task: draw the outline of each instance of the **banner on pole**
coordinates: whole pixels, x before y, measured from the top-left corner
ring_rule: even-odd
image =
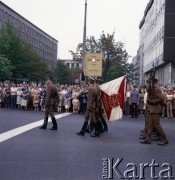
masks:
[[[101,90],[101,97],[103,106],[107,117],[109,122],[118,120],[122,118],[123,114],[124,104],[124,100],[126,95],[127,85],[127,76],[123,76],[119,78],[118,78],[107,83],[103,84],[99,86]]]

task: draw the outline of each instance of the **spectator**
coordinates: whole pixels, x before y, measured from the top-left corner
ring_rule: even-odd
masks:
[[[139,95],[139,112],[141,117],[145,116],[144,115],[144,100],[145,90],[142,88]]]
[[[5,90],[4,88],[5,98],[5,108],[10,108],[11,97],[10,94],[10,88],[8,84],[5,84]]]
[[[17,109],[21,109],[21,105],[22,95],[22,91],[21,87],[18,87],[17,90],[17,97],[16,101]]]
[[[79,110],[80,103],[79,102],[79,98],[78,100],[77,95],[74,95],[72,102],[73,106],[73,112],[74,114],[78,114]]]
[[[166,97],[166,101],[167,115],[168,118],[173,118],[173,106],[172,108],[173,104],[173,100],[174,96],[172,92],[172,90],[168,90]]]
[[[139,91],[136,89],[137,87],[135,83],[133,86],[133,90],[132,88],[129,100],[131,107],[131,118],[135,118],[133,117],[137,118],[138,116],[138,109],[139,95]]]

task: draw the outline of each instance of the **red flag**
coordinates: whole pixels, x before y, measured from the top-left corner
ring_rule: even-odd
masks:
[[[101,93],[101,97],[104,109],[107,117],[109,121],[114,121],[122,118],[124,106],[124,101],[126,93],[127,80],[127,76],[123,76],[119,78],[111,81],[107,83],[100,85]]]

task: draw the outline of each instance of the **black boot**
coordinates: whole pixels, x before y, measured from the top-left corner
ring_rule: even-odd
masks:
[[[57,123],[55,117],[50,118],[52,119],[53,127],[49,129],[52,130],[57,130]]]
[[[94,129],[92,122],[90,121],[85,131],[85,133],[91,133]]]
[[[103,125],[104,129],[103,129],[105,132],[108,131],[108,126],[105,119],[104,118],[103,116],[101,119],[101,121]]]
[[[76,133],[78,135],[84,136],[85,134],[86,128],[87,130],[88,122],[84,122],[83,126],[80,132]]]
[[[108,126],[104,126],[104,132],[107,132],[108,130]]]
[[[99,133],[100,135],[99,130],[99,124],[97,123],[93,123],[94,127],[95,127],[95,131],[94,134],[91,135],[91,137],[99,137]]]
[[[91,133],[89,125],[88,126],[85,131],[85,133]]]
[[[90,121],[90,130],[91,132],[95,129],[94,128],[92,121]]]
[[[48,117],[46,117],[44,118],[44,122],[43,125],[39,128],[42,129],[47,129],[48,119]]]
[[[97,121],[97,124],[99,133],[103,133],[104,131],[102,124],[102,122],[101,121]]]

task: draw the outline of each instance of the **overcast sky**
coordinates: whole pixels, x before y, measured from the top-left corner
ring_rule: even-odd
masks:
[[[58,58],[67,59],[72,58],[71,53],[70,55],[69,50],[75,51],[78,44],[83,41],[84,14],[85,4],[85,0],[1,0],[3,2],[24,17],[44,31],[59,41],[58,46]],[[98,39],[103,30],[106,34],[108,33],[112,34],[115,28],[116,33],[115,37],[116,41],[120,41],[124,42],[126,50],[132,57],[136,55],[139,44],[139,24],[144,15],[144,11],[149,0],[87,0],[87,36],[95,36],[96,39]]]

